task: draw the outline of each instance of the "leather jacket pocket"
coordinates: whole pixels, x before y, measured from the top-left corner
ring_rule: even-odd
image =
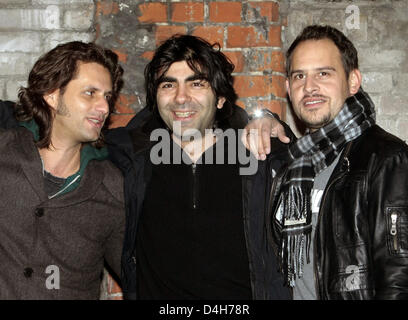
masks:
[[[396,255],[406,257],[408,256],[408,207],[387,207],[386,210],[387,230],[386,231],[387,243],[388,249],[391,255]]]

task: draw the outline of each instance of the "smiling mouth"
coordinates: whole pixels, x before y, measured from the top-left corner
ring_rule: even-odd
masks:
[[[304,103],[305,106],[309,106],[318,104],[326,102],[323,100],[314,100],[312,101],[308,101]]]
[[[103,126],[104,122],[104,120],[92,118],[88,118],[88,121],[92,123],[95,127],[100,128]]]
[[[181,120],[179,119],[183,120],[191,118],[196,112],[197,111],[189,111],[185,112],[173,111],[174,114],[176,119]]]

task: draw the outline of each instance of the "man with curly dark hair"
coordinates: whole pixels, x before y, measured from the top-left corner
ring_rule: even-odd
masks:
[[[107,159],[107,153],[101,132],[118,96],[122,83],[122,70],[116,54],[91,43],[71,42],[59,45],[44,55],[36,62],[29,75],[27,87],[20,88],[18,101],[15,107],[15,115],[20,127],[0,131],[0,170],[2,177],[0,181],[0,259],[2,266],[0,273],[0,299],[99,299],[100,277],[105,260],[117,274],[120,269],[120,259],[125,221],[122,186],[123,180],[121,173]]]

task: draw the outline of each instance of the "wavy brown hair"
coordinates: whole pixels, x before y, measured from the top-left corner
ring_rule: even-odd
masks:
[[[39,58],[33,67],[29,74],[27,87],[21,87],[18,95],[19,101],[17,102],[15,112],[17,120],[22,121],[28,121],[33,119],[37,124],[39,128],[39,139],[36,143],[37,148],[48,148],[51,144],[51,135],[53,119],[54,115],[52,109],[44,99],[43,96],[58,89],[63,94],[69,82],[77,76],[79,62],[88,63],[98,63],[104,67],[109,71],[112,82],[112,94],[109,102],[108,100],[110,112],[112,112],[120,91],[123,85],[123,70],[118,61],[118,57],[113,51],[101,47],[93,43],[85,43],[77,41],[73,41],[59,45]],[[102,133],[98,140],[94,142],[94,146],[99,148],[103,146],[104,142]],[[104,126],[105,129],[109,122],[109,117]]]

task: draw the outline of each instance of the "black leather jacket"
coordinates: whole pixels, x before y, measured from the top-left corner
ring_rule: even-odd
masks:
[[[404,142],[375,125],[364,132],[362,136],[346,145],[340,160],[331,176],[325,189],[321,202],[315,236],[312,243],[316,286],[318,299],[408,299],[408,147]],[[276,249],[280,241],[279,226],[274,217],[277,195],[287,171],[286,166],[278,172],[271,191],[271,203],[269,211],[270,231],[272,245]]]

